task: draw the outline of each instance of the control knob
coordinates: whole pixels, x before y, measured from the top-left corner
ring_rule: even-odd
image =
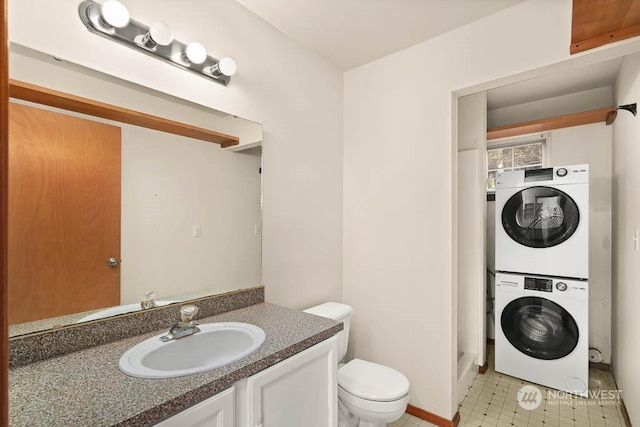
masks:
[[[560,177],[563,177],[567,175],[568,173],[567,169],[565,168],[558,168],[556,171],[556,175]]]
[[[568,287],[566,283],[562,282],[558,282],[557,284],[556,282],[556,289],[559,291],[566,291]]]

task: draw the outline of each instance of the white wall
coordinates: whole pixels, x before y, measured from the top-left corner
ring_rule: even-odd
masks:
[[[611,363],[611,288],[612,260],[611,256],[612,244],[612,202],[611,198],[612,184],[612,127],[601,123],[597,123],[552,131],[551,135],[550,166],[556,166],[586,163],[590,165],[589,178],[589,290],[589,346],[598,348],[602,353],[604,363]]]
[[[124,126],[122,130],[122,286],[121,300],[124,304],[140,301],[145,291],[157,291],[160,297],[205,290],[218,292],[250,287],[260,283],[260,235],[254,234],[254,226],[260,222],[260,156],[227,152],[209,143],[131,126]],[[193,237],[193,225],[201,226],[201,237]]]
[[[577,92],[560,96],[489,110],[488,115],[488,128],[491,128],[537,120],[552,117],[610,107],[613,105],[613,95],[611,85],[598,88]]]
[[[457,210],[458,214],[457,243],[457,314],[457,354],[466,353],[474,355],[470,359],[476,366],[485,364],[485,336],[484,319],[486,310],[485,303],[486,278],[485,271],[485,241],[486,181],[483,177],[486,166],[487,92],[480,92],[475,94],[459,98],[458,103],[458,158],[457,189]],[[458,378],[462,375],[458,367]]]
[[[640,254],[633,239],[640,227],[640,201],[638,190],[640,186],[640,170],[638,163],[640,156],[640,119],[621,111],[613,125],[613,175],[614,189],[613,200],[614,236],[613,259],[613,359],[612,363],[616,380],[633,425],[640,425],[640,376],[638,372],[638,356],[640,352],[640,341],[638,337],[638,325],[640,317],[638,306],[640,299]],[[640,53],[623,58],[615,88],[615,100],[618,105],[640,101]]]
[[[387,364],[405,373],[411,381],[411,404],[450,419],[455,415],[455,326],[453,269],[454,265],[452,166],[457,148],[452,148],[452,91],[569,59],[571,4],[569,0],[535,0],[525,2],[479,21],[345,73],[344,136],[344,301],[354,306],[352,342],[355,356]],[[546,29],[540,32],[541,21]]]
[[[459,215],[458,220],[458,264],[457,313],[457,353],[469,353],[477,355],[479,337],[477,331],[478,318],[477,301],[483,297],[479,294],[478,269],[482,253],[478,253],[475,242],[484,240],[477,229],[477,218],[483,214],[478,208],[476,201],[476,178],[479,174],[478,161],[480,153],[476,150],[467,150],[458,152],[459,179],[458,202]],[[484,360],[475,361],[475,365],[484,365]]]
[[[126,2],[133,18],[145,23],[161,20],[171,24],[177,39],[182,41],[199,40],[214,57],[232,56],[238,64],[238,71],[229,86],[225,87],[88,32],[78,17],[77,0],[11,0],[10,5],[10,40],[33,49],[52,54],[90,68],[213,108],[263,123],[264,127],[263,155],[264,201],[263,224],[263,280],[268,301],[295,307],[305,307],[322,301],[341,298],[342,240],[342,73],[327,61],[309,52],[232,0],[217,0],[212,14],[208,2],[194,1],[150,3],[142,0],[130,0]]]

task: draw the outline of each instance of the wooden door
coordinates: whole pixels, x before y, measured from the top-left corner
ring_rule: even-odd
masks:
[[[14,324],[106,307],[120,304],[120,268],[108,266],[108,258],[120,259],[121,128],[27,106],[11,103],[9,108],[8,259],[8,305],[9,323]]]

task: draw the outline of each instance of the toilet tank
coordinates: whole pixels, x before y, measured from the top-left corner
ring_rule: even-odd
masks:
[[[304,310],[304,312],[322,317],[328,318],[343,323],[343,330],[337,334],[338,340],[338,361],[342,361],[346,354],[348,343],[350,320],[352,310],[351,306],[345,304],[333,302],[327,302]]]

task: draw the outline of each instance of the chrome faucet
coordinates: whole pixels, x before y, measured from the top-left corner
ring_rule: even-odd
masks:
[[[159,339],[164,342],[182,338],[200,332],[200,330],[197,326],[198,322],[193,319],[198,311],[198,306],[193,305],[182,306],[180,310],[181,321],[173,325],[168,333]]]
[[[143,295],[143,298],[140,304],[142,310],[158,307],[158,306],[155,300],[156,292],[148,292]]]

